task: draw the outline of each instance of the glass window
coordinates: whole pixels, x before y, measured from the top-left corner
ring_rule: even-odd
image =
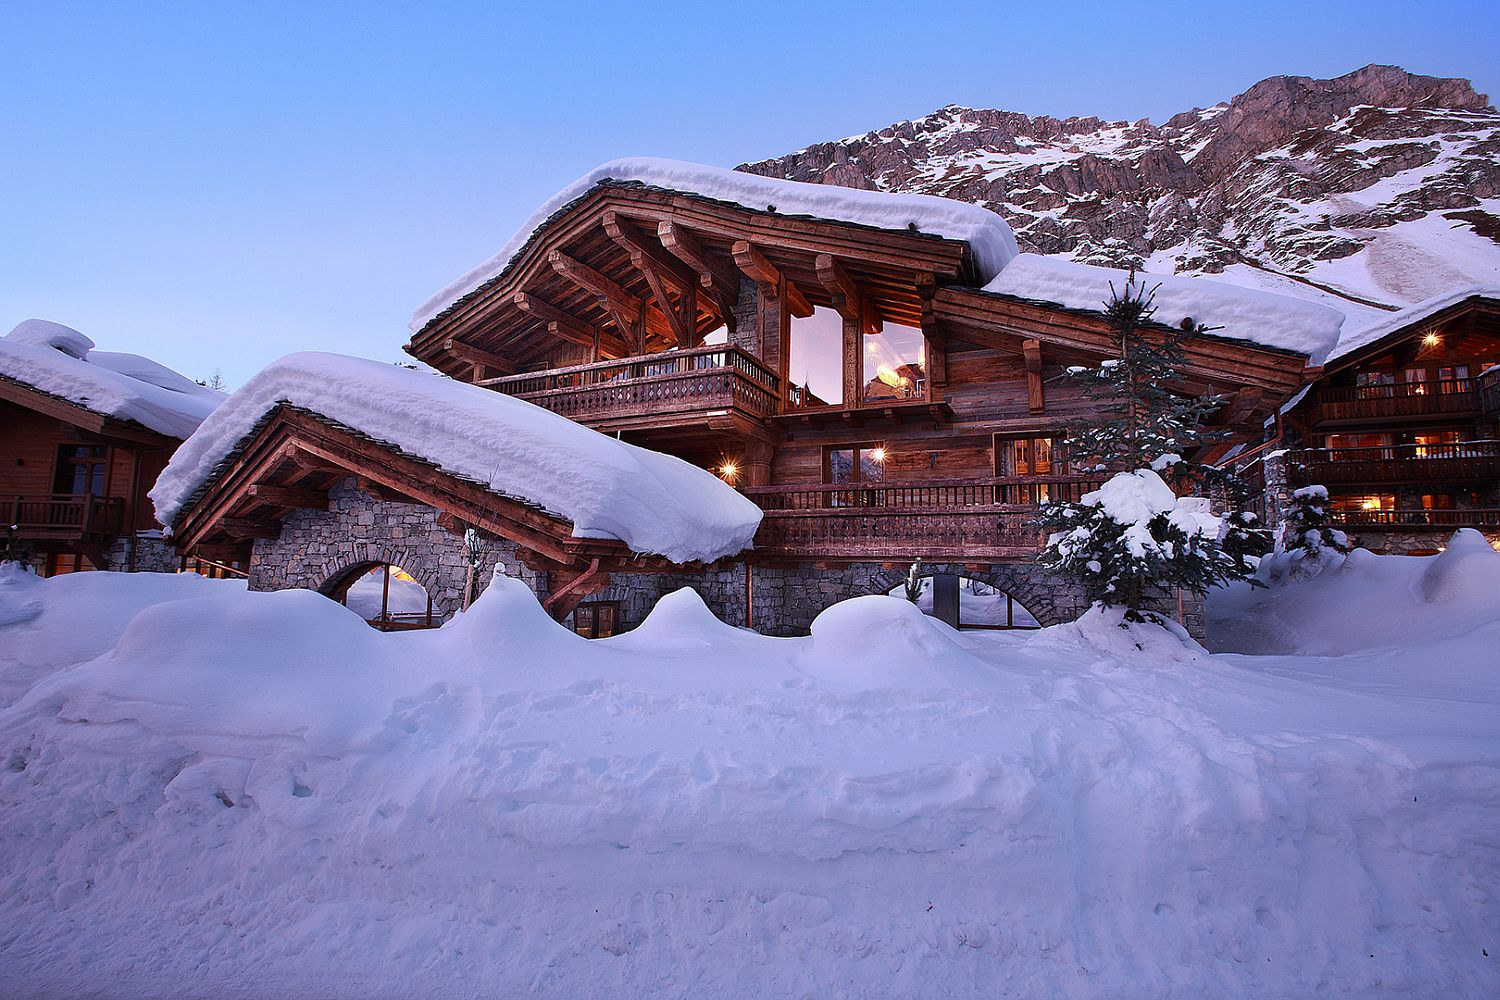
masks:
[[[910,400],[924,398],[926,390],[925,353],[925,339],[920,329],[887,323],[881,332],[863,337],[863,392],[865,401]]]
[[[793,317],[790,322],[790,343],[788,363],[790,405],[805,408],[843,404],[843,319],[834,309],[815,306],[812,316],[804,318]]]
[[[886,451],[883,445],[876,443],[831,447],[827,449],[825,463],[825,482],[831,485],[856,484],[877,484],[883,482],[886,462]],[[869,506],[875,502],[874,497],[867,493],[852,490],[829,493],[829,506]]]
[[[109,448],[101,446],[66,445],[60,447],[54,482],[54,492],[60,494],[105,496],[109,461]]]

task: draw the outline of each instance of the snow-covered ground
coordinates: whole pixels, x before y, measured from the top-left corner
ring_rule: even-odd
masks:
[[[834,606],[801,639],[764,638],[715,621],[691,591],[669,596],[635,632],[588,642],[552,623],[521,584],[500,578],[469,612],[435,632],[378,634],[349,610],[310,592],[249,593],[236,584],[178,576],[83,574],[42,581],[7,571],[0,586],[0,994],[36,996],[1020,996],[1493,996],[1500,992],[1500,556],[1465,536],[1430,559],[1357,555],[1317,577],[1214,601],[1219,622],[1241,650],[1280,644],[1278,655],[1209,654],[1153,628],[1118,629],[1102,616],[1033,632],[955,633],[895,597],[865,597]]]

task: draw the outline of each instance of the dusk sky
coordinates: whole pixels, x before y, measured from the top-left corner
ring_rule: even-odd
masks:
[[[1481,92],[1500,93],[1500,3],[1479,1],[1408,3],[915,4],[619,4],[293,3],[277,4],[0,3],[0,128],[4,239],[0,246],[0,334],[30,316],[76,326],[105,348],[147,354],[197,378],[219,370],[235,386],[282,353],[316,348],[396,361],[414,307],[503,244],[536,205],[595,163],[642,153],[730,166],[922,115],[948,103],[1048,114],[1154,119],[1226,99],[1269,74],[1335,76],[1376,61],[1431,75],[1469,77]]]

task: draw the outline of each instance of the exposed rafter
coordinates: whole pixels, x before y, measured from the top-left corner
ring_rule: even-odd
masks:
[[[1037,339],[1025,339],[1022,344],[1025,366],[1027,374],[1028,407],[1031,414],[1044,412],[1045,402],[1043,378],[1042,343]]]
[[[639,324],[644,320],[650,332],[663,336],[669,335],[667,330],[656,328],[660,321],[646,309],[644,301],[612,279],[590,266],[559,251],[552,251],[547,258],[550,265],[557,274],[583,290],[595,295],[609,314],[622,339],[628,343],[633,338]]]
[[[630,355],[632,351],[619,336],[606,335],[590,324],[527,292],[517,292],[513,297],[514,305],[523,312],[545,323],[549,335],[592,349],[597,345],[619,357]]]
[[[447,338],[443,343],[442,348],[445,353],[474,367],[474,381],[479,381],[487,377],[514,374],[517,370],[514,362],[510,359],[472,346],[454,338]]]
[[[831,254],[818,254],[815,259],[815,268],[820,282],[831,298],[835,309],[846,319],[860,323],[863,334],[879,333],[883,325],[878,310],[863,294],[846,270]]]
[[[659,308],[666,320],[679,347],[695,347],[697,338],[697,278],[668,254],[651,246],[641,232],[614,212],[605,212],[602,221],[606,232],[614,242],[627,252],[632,264],[646,281]],[[677,298],[671,296],[668,283],[676,286]]]
[[[304,488],[291,487],[265,483],[253,483],[246,489],[247,496],[271,506],[305,509],[328,510],[330,500],[326,491]]]
[[[747,241],[736,241],[733,247],[733,257],[738,268],[756,284],[762,296],[769,300],[779,297],[784,276],[779,268],[773,263],[755,246]],[[803,318],[812,316],[813,306],[791,280],[784,280],[788,309],[792,316]]]
[[[657,227],[658,237],[664,247],[697,273],[701,287],[709,293],[725,323],[730,323],[739,298],[739,276],[732,264],[710,254],[688,228],[670,220],[661,220]]]

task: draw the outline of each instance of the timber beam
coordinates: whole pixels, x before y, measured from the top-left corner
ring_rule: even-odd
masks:
[[[878,311],[864,295],[842,265],[831,254],[818,254],[815,259],[815,268],[820,282],[831,298],[835,309],[843,318],[860,324],[862,332],[867,335],[881,332],[883,324]]]
[[[622,340],[628,342],[633,338],[641,323],[645,322],[650,332],[661,337],[671,337],[671,330],[645,308],[645,302],[615,281],[594,268],[559,251],[551,251],[546,260],[557,274],[581,289],[596,296],[608,313]]]
[[[633,266],[646,281],[661,313],[665,318],[678,347],[685,348],[697,345],[697,301],[698,279],[668,254],[651,246],[641,232],[613,211],[605,212],[602,220],[607,236],[626,252]],[[678,293],[676,300],[672,298],[669,284],[675,286]]]
[[[1029,412],[1036,414],[1044,411],[1045,402],[1043,378],[1042,345],[1041,341],[1036,339],[1025,339],[1022,344],[1026,372]]]
[[[622,338],[612,335],[605,335],[591,324],[530,293],[517,291],[512,297],[513,304],[524,313],[544,323],[549,335],[592,349],[597,344],[621,357],[629,356],[632,352]]]
[[[738,268],[756,284],[762,296],[769,300],[779,298],[784,276],[779,268],[773,263],[754,245],[741,239],[733,245],[733,257]],[[813,315],[813,306],[791,280],[785,280],[785,286],[788,310],[793,317],[804,318]]]
[[[453,338],[446,338],[442,344],[442,350],[449,355],[474,367],[473,380],[478,381],[488,377],[515,374],[517,369],[515,363],[509,359],[475,347]]]
[[[253,483],[246,489],[246,495],[271,506],[319,510],[327,510],[329,506],[329,498],[326,491],[304,488],[290,487],[265,483]]]
[[[219,518],[216,525],[226,533],[232,536],[242,538],[277,539],[281,532],[281,524],[278,520],[243,517],[226,517]]]
[[[657,227],[658,238],[666,249],[697,273],[701,287],[712,297],[726,325],[730,323],[739,298],[739,278],[734,267],[709,254],[687,228],[671,220],[661,220]]]

